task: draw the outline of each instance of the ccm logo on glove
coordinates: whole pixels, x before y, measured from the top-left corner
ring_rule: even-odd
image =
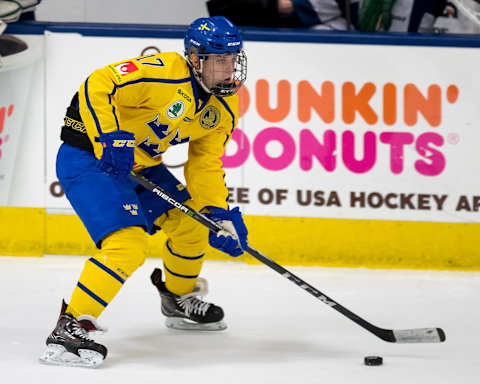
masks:
[[[133,168],[134,162],[134,158],[135,138],[133,133],[121,130],[101,134],[94,140],[101,143],[103,148],[102,158],[98,162],[97,167],[100,171],[104,172],[114,177],[124,176],[128,176]]]
[[[119,147],[117,148],[124,147],[135,147],[135,140],[114,140],[113,143],[113,147]],[[105,144],[104,142],[104,146],[105,148]]]

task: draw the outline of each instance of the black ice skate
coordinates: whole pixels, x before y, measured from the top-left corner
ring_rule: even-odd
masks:
[[[60,315],[56,327],[46,340],[47,348],[44,354],[39,360],[44,363],[54,365],[89,367],[94,368],[102,364],[107,354],[107,349],[104,345],[99,344],[88,338],[88,333],[94,331],[102,331],[92,316],[80,316],[78,320],[70,314],[65,312],[67,305],[63,300]]]
[[[205,302],[200,298],[208,293],[208,285],[206,280],[202,278],[198,278],[193,292],[182,296],[179,296],[167,290],[165,284],[162,280],[162,271],[159,269],[155,269],[150,277],[153,284],[157,288],[161,298],[161,311],[166,317],[166,326],[170,328],[184,330],[191,330],[212,331],[223,330],[227,328],[226,324],[222,321],[224,314],[222,308],[213,304]]]

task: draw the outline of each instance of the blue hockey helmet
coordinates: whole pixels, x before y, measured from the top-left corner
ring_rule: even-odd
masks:
[[[186,59],[192,68],[197,80],[206,91],[221,97],[233,95],[242,86],[246,79],[246,68],[247,62],[245,53],[243,50],[243,41],[239,31],[235,25],[229,20],[223,16],[213,16],[215,17],[201,18],[194,21],[189,27],[186,33],[184,41]],[[206,63],[210,56],[215,56],[217,60],[219,55],[231,57],[233,64],[231,70],[231,74],[223,78],[219,78],[219,66],[214,67],[212,59],[209,63]]]
[[[191,23],[184,39],[185,51],[186,55],[190,53],[194,47],[201,54],[214,54],[239,53],[243,46],[243,41],[240,34],[236,26],[224,16],[215,16],[207,18],[200,18]]]

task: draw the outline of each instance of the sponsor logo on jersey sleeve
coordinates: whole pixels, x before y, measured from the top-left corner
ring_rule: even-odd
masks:
[[[205,129],[209,130],[214,128],[219,124],[220,120],[220,112],[215,106],[211,105],[207,107],[206,107],[204,111],[202,113],[200,117],[200,125]]]
[[[168,118],[171,119],[175,119],[183,115],[183,114],[185,110],[185,105],[183,101],[182,100],[178,100],[168,106],[166,113]]]
[[[138,67],[132,61],[128,61],[114,66],[114,67],[119,74],[123,76],[127,75],[138,70]]]
[[[179,89],[181,88],[177,89],[177,93],[183,97],[184,99],[190,103],[192,102],[192,100],[190,96],[181,89]]]

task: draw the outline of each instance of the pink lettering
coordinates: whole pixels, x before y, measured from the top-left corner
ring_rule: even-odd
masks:
[[[374,165],[376,161],[376,136],[374,132],[368,131],[364,133],[364,150],[363,159],[359,160],[356,160],[355,155],[355,139],[354,132],[347,130],[342,135],[342,158],[345,165],[350,171],[357,173],[364,173],[369,171]]]
[[[247,159],[249,155],[250,151],[250,143],[247,136],[239,129],[235,129],[232,136],[232,140],[236,143],[237,149],[236,153],[232,155],[228,155],[224,154],[221,159],[225,168],[235,168],[241,166]]]
[[[323,144],[319,142],[310,130],[305,129],[300,132],[300,166],[302,170],[307,171],[311,169],[313,162],[312,158],[315,156],[326,171],[332,172],[336,166],[336,157],[334,153],[336,149],[336,133],[332,130],[326,130],[323,135]]]
[[[253,144],[253,154],[258,163],[266,169],[275,171],[284,169],[289,166],[295,157],[296,149],[295,141],[288,131],[277,127],[269,127],[260,132],[256,137]],[[272,141],[276,141],[280,143],[283,148],[282,154],[277,157],[272,157],[267,154],[266,147]]]
[[[430,144],[440,147],[444,145],[444,138],[439,134],[432,132],[427,132],[422,134],[418,137],[415,145],[417,152],[428,160],[428,162],[424,160],[417,160],[414,164],[415,169],[421,174],[427,176],[436,176],[443,172],[446,164],[446,160],[443,154],[436,149],[431,147]]]
[[[408,145],[414,143],[414,135],[410,133],[406,132],[383,132],[380,136],[380,141],[383,143],[390,144],[390,168],[393,174],[398,174],[403,171],[404,157],[404,145]]]

